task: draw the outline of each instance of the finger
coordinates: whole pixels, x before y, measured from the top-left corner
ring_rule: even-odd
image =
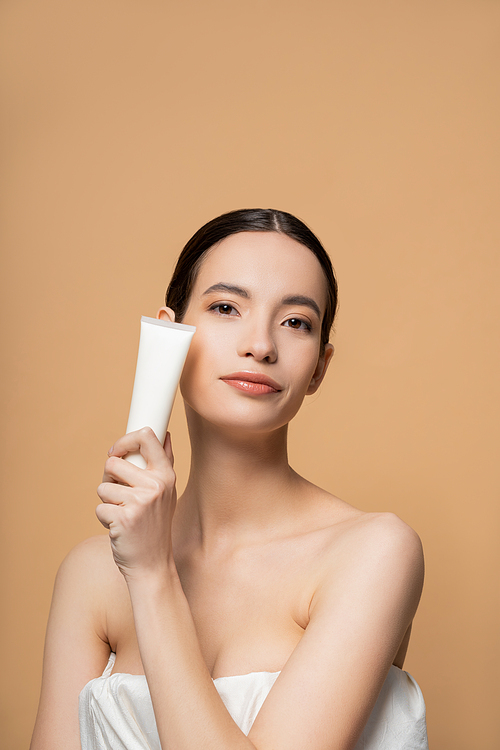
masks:
[[[144,474],[143,470],[131,463],[116,456],[109,456],[105,463],[102,482],[116,482],[123,485],[136,486],[144,482]]]
[[[97,493],[102,502],[104,503],[116,505],[125,505],[129,502],[135,499],[136,495],[133,488],[116,483],[104,482],[97,487]]]
[[[110,450],[109,455],[122,457],[131,452],[139,451],[146,461],[148,469],[162,469],[169,463],[166,454],[155,433],[150,427],[145,427],[141,429],[127,434],[119,439]]]
[[[172,466],[174,465],[174,459],[172,446],[171,433],[167,432],[164,444],[164,450],[166,455]]]
[[[119,508],[117,506],[101,503],[96,508],[95,512],[98,519],[103,526],[107,529],[111,529],[113,525],[118,519]]]

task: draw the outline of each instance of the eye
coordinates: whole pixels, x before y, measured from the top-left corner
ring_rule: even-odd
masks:
[[[219,315],[226,316],[230,316],[238,313],[237,312],[236,309],[231,305],[227,303],[216,303],[209,308],[213,311]]]
[[[310,331],[312,326],[306,321],[299,318],[292,318],[285,321],[283,325],[287,325],[287,327],[291,327],[295,330],[299,330]]]

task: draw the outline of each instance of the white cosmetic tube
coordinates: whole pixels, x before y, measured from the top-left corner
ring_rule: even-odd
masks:
[[[169,420],[178,384],[191,341],[196,327],[142,316],[141,321],[141,331],[137,363],[132,397],[126,433],[132,432],[147,426],[151,427],[162,445],[165,439]],[[141,468],[146,468],[146,461],[138,451],[125,455],[126,460]]]

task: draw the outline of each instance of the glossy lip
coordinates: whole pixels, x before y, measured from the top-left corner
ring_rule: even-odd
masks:
[[[265,375],[252,371],[241,371],[224,376],[219,379],[226,381],[231,380],[260,384],[265,385],[271,388],[276,392],[283,390],[277,382]]]

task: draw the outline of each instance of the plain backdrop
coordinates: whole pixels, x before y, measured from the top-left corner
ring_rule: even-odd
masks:
[[[245,3],[228,0],[3,0],[0,12],[3,271],[1,277],[3,388],[2,505],[2,748],[27,748],[38,702],[44,634],[54,576],[63,556],[81,539],[104,531],[95,518],[96,491],[107,449],[125,430],[134,373],[141,315],[155,316],[179,250],[199,225],[228,209],[269,206],[294,212],[314,229],[332,255],[340,286],[340,310],[334,338],[336,357],[320,393],[308,400],[291,427],[291,464],[309,479],[362,509],[394,511],[419,532],[426,552],[427,576],[405,668],[417,678],[426,698],[431,750],[496,750],[500,743],[498,700],[498,475],[499,155],[500,3],[490,0],[258,0]],[[185,483],[190,453],[180,398],[171,423],[180,487]]]

